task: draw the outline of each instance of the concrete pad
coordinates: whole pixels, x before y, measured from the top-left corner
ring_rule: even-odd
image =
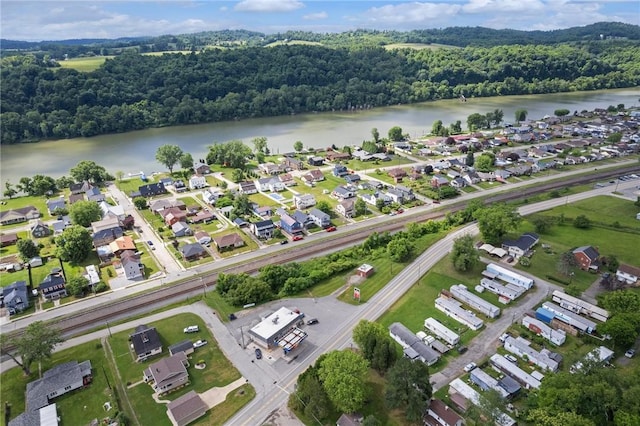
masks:
[[[202,399],[209,409],[225,401],[227,395],[234,390],[247,383],[247,379],[241,377],[235,381],[223,387],[214,387],[204,392],[199,394]]]

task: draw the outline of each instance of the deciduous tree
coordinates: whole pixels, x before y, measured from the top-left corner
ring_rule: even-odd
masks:
[[[69,210],[69,216],[73,223],[85,227],[89,227],[91,223],[99,220],[102,216],[102,211],[99,205],[94,201],[78,201],[70,205]]]
[[[180,160],[183,154],[182,149],[176,145],[166,144],[159,147],[156,152],[156,160],[161,164],[167,167],[170,173],[172,173],[174,167]]]
[[[411,422],[417,422],[421,420],[432,396],[432,390],[428,366],[424,363],[418,360],[414,361],[401,356],[389,370],[387,376],[387,385],[385,393],[385,399],[389,407],[403,409],[407,419]]]
[[[521,217],[513,206],[502,203],[497,203],[476,210],[473,215],[478,222],[478,226],[485,242],[492,244],[498,244],[507,233],[517,228],[521,221]]]
[[[397,262],[402,262],[406,261],[412,257],[414,247],[411,241],[406,238],[393,238],[387,245],[387,254],[392,261]]]
[[[77,264],[85,260],[91,252],[93,247],[91,235],[87,229],[79,225],[73,225],[65,229],[62,234],[55,239],[56,247],[57,245],[56,253],[58,257],[65,261]]]
[[[135,207],[139,210],[143,210],[147,208],[148,207],[147,200],[145,197],[136,197],[133,199],[133,203]]]
[[[7,341],[8,345],[13,345],[16,349],[16,354],[7,351],[5,345],[2,346],[2,353],[7,355],[19,365],[27,377],[31,374],[30,366],[35,362],[40,362],[51,357],[54,347],[64,341],[58,330],[40,321],[35,321],[28,325],[22,334],[12,338],[2,340]],[[22,358],[19,361],[18,357]]]
[[[189,153],[183,153],[180,158],[180,165],[182,169],[189,170],[193,169],[194,163],[193,156]]]
[[[368,362],[362,357],[356,353],[349,350],[342,351],[334,351],[327,353],[320,364],[319,375],[326,393],[337,409],[346,413],[353,413],[362,408],[366,399],[366,381],[368,370]]]
[[[404,139],[402,132],[402,128],[398,126],[393,126],[395,127],[390,128],[388,132],[389,141],[390,140],[396,142],[396,141],[400,141]]]
[[[17,194],[17,191],[9,180],[8,179],[5,183],[5,190],[3,193],[4,197],[6,197],[10,199]]]
[[[450,255],[455,269],[463,272],[471,270],[479,263],[480,259],[479,253],[474,244],[473,237],[470,235],[466,234],[454,240],[454,244]]]
[[[33,240],[29,239],[19,239],[16,244],[19,253],[22,260],[26,262],[34,257],[38,256],[40,250]]]
[[[70,170],[71,175],[76,182],[80,182],[87,181],[94,184],[99,184],[111,178],[104,167],[97,164],[93,161],[83,160]]]
[[[303,150],[304,146],[302,142],[302,141],[297,140],[299,141],[295,141],[293,146],[295,151],[297,152],[301,152]]]
[[[82,296],[87,288],[89,281],[83,276],[79,275],[69,279],[65,286],[71,295],[76,296]]]

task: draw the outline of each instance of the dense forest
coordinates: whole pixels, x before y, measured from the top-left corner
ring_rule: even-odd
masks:
[[[0,87],[2,94],[0,125],[2,143],[15,143],[46,138],[66,138],[128,131],[144,128],[320,111],[349,110],[450,98],[544,93],[640,86],[640,44],[622,40],[598,40],[570,44],[546,45],[509,45],[455,49],[386,49],[379,47],[333,48],[317,45],[284,44],[268,48],[209,49],[198,53],[152,56],[126,52],[105,62],[99,69],[86,73],[55,67],[55,62],[40,59],[33,55],[2,57]]]

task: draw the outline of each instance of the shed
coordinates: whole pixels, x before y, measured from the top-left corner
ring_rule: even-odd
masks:
[[[170,346],[169,347],[168,349],[171,356],[172,356],[180,352],[184,352],[186,356],[194,352],[193,342],[189,339],[185,340]]]
[[[361,276],[366,278],[372,275],[374,271],[374,267],[368,264],[364,264],[357,268],[357,275]]]

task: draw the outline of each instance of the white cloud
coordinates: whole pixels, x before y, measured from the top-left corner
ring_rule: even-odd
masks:
[[[488,13],[497,15],[503,13],[530,13],[537,13],[544,12],[549,6],[538,0],[469,0],[469,2],[462,7],[462,12],[471,14],[478,13]],[[555,3],[562,3],[559,0]]]
[[[242,0],[234,6],[234,10],[245,12],[290,12],[304,7],[303,3],[297,0]]]
[[[391,24],[418,23],[433,24],[433,20],[438,20],[458,14],[461,9],[461,5],[446,3],[434,3],[413,2],[409,3],[404,3],[371,8],[365,14],[369,21],[373,23]]]
[[[323,12],[314,13],[305,15],[303,17],[304,20],[320,20],[328,18],[328,14],[327,13],[323,11]]]

